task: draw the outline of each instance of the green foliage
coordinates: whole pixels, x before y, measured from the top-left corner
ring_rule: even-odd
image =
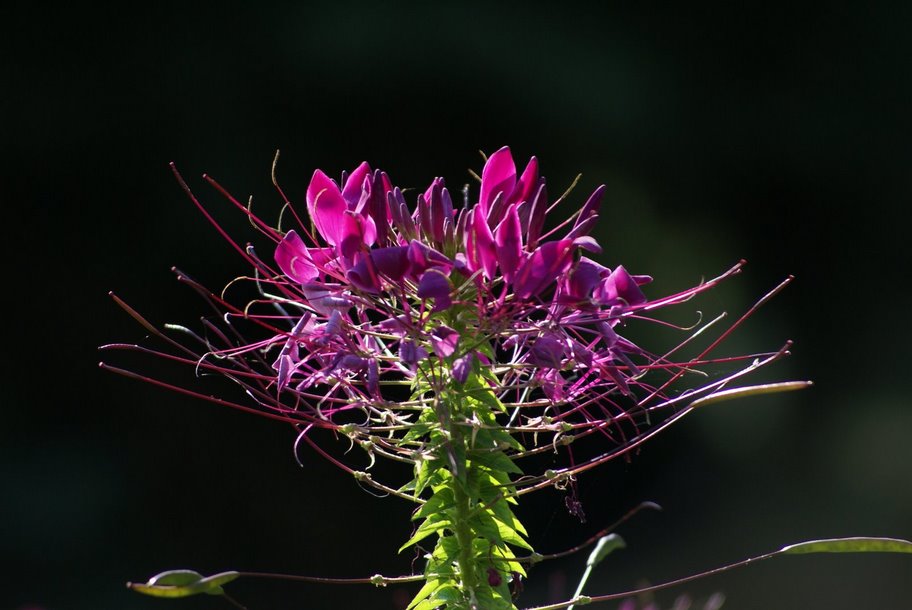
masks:
[[[416,426],[409,431],[406,439],[420,444],[419,458],[415,462],[413,479],[402,488],[427,499],[411,517],[419,523],[412,537],[400,548],[400,552],[433,536],[437,538],[433,550],[426,555],[425,583],[408,606],[408,610],[430,610],[436,608],[459,610],[475,607],[496,610],[514,610],[510,589],[511,579],[526,575],[514,552],[514,547],[533,551],[526,539],[527,531],[512,511],[511,505],[516,503],[511,476],[523,473],[505,451],[522,449],[521,445],[497,423],[497,414],[505,412],[504,406],[491,389],[489,375],[477,366],[462,385],[450,380],[443,384],[431,382],[440,371],[426,370],[415,379],[412,400],[427,401],[428,408],[423,409]]]
[[[225,594],[221,586],[234,580],[239,576],[238,572],[224,572],[207,577],[203,577],[200,573],[190,570],[171,570],[159,574],[153,577],[146,583],[128,583],[128,587],[133,590],[153,597],[170,598],[180,598],[199,594],[220,595]]]
[[[827,539],[803,542],[787,546],[780,550],[779,553],[786,554],[831,553],[885,552],[896,553],[912,553],[912,542],[901,539],[869,537],[854,537],[838,539]]]

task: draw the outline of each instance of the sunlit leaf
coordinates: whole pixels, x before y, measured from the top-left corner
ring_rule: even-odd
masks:
[[[626,544],[622,537],[616,534],[612,533],[600,538],[587,560],[587,566],[594,566],[601,562],[606,556],[616,550],[626,548]]]
[[[178,598],[201,594],[216,595],[225,594],[221,586],[239,577],[239,573],[233,571],[220,573],[207,577],[190,570],[171,570],[159,574],[153,577],[146,583],[128,583],[128,588],[153,597],[170,598]]]
[[[787,546],[780,550],[779,553],[790,554],[823,553],[849,553],[872,552],[907,553],[912,553],[912,542],[900,539],[873,537],[851,537],[849,538],[827,539],[803,542]]]

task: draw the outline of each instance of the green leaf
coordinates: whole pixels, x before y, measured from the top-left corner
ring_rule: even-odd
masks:
[[[452,489],[445,487],[437,491],[425,502],[415,514],[412,518],[414,520],[427,517],[436,513],[441,513],[452,507],[455,503],[454,495]]]
[[[420,606],[441,584],[439,580],[433,578],[426,581],[422,588],[418,592],[406,608],[406,610],[411,610]]]
[[[449,475],[449,471],[446,469],[442,460],[438,458],[428,460],[423,460],[416,465],[416,476],[414,480],[414,487],[416,496],[420,495],[429,484],[436,484],[441,477],[445,477]]]
[[[873,537],[849,537],[851,538],[828,539],[808,541],[787,546],[781,549],[778,553],[789,554],[828,553],[888,552],[893,553],[912,553],[912,542],[901,539]]]
[[[509,525],[495,519],[501,539],[511,545],[525,549],[531,552],[534,550],[524,538],[515,530]]]
[[[449,519],[442,515],[438,514],[430,517],[421,524],[411,538],[398,549],[400,553],[405,549],[415,544],[421,540],[439,531],[452,525]]]
[[[489,507],[489,509],[497,520],[510,527],[523,536],[528,536],[527,531],[509,507],[506,502],[501,500],[493,502]]]
[[[476,596],[479,603],[479,608],[486,610],[510,610],[515,608],[509,596],[509,592],[508,585],[505,589],[507,592],[506,598],[502,592],[486,584],[476,588]]]
[[[494,558],[494,565],[505,572],[518,572],[522,577],[526,577],[526,571],[522,564],[516,561],[516,556],[509,547],[504,546],[502,547],[491,547],[491,553]]]
[[[619,535],[613,533],[600,537],[595,547],[588,557],[586,566],[594,566],[601,562],[606,556],[616,550],[626,548],[626,543]]]
[[[493,470],[507,473],[522,474],[522,470],[507,456],[502,451],[478,450],[473,450],[469,452],[468,456],[471,461],[484,465]]]
[[[765,384],[722,390],[698,399],[691,403],[690,407],[695,408],[743,397],[750,396],[799,390],[811,387],[813,383],[809,381],[793,381],[789,382],[784,382]]]
[[[153,577],[146,583],[127,583],[128,588],[150,596],[164,598],[181,598],[199,594],[220,595],[225,594],[221,586],[239,577],[239,573],[234,571],[219,573],[205,578],[197,572],[190,570],[171,570],[159,574]]]

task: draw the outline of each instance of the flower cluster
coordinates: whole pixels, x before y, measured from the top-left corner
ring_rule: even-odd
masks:
[[[179,278],[201,292],[221,313],[202,336],[182,327],[173,327],[201,347],[195,348],[158,331],[122,302],[122,306],[173,348],[164,352],[131,345],[109,346],[150,352],[220,374],[239,384],[252,403],[208,398],[295,424],[302,440],[365,483],[421,504],[414,517],[423,521],[406,547],[434,534],[438,543],[428,556],[427,583],[413,603],[414,608],[510,608],[510,588],[525,571],[511,547],[532,550],[509,505],[519,495],[552,485],[563,486],[576,474],[629,451],[740,376],[783,355],[786,351],[713,359],[708,355],[742,318],[694,356],[677,355],[720,318],[684,330],[686,339],[662,353],[651,352],[623,336],[626,325],[634,320],[671,325],[654,318],[655,310],[686,301],[740,270],[740,264],[712,280],[666,297],[648,298],[643,288],[652,278],[631,273],[622,265],[607,268],[592,258],[602,250],[590,233],[598,218],[605,189],[599,186],[574,213],[566,214],[568,192],[552,202],[534,157],[520,174],[506,146],[486,159],[477,196],[466,186],[458,206],[441,177],[412,199],[384,173],[363,163],[336,182],[317,169],[306,190],[306,219],[285,199],[296,226],[288,230],[271,227],[230,196],[213,179],[206,179],[240,208],[275,246],[271,261],[230,241],[253,268],[257,297],[238,307],[178,272]],[[411,465],[414,477],[404,485],[389,487],[333,457],[310,438],[318,428],[343,433],[370,453]],[[518,459],[564,447],[597,432],[609,440],[600,451],[561,469],[523,475]],[[719,361],[734,365],[734,370],[682,391],[674,382]],[[260,337],[250,341],[237,327],[253,325]],[[577,499],[568,497],[567,507],[582,518]],[[207,213],[178,176],[189,195]]]

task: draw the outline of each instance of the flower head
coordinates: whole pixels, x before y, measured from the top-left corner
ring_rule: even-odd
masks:
[[[210,322],[200,355],[169,337],[165,339],[183,351],[168,357],[194,364],[198,370],[220,373],[240,384],[254,404],[242,405],[298,425],[305,440],[314,428],[341,430],[356,440],[374,443],[382,431],[382,453],[396,459],[413,459],[422,424],[444,399],[489,401],[499,414],[494,422],[466,422],[477,429],[497,427],[537,447],[558,446],[597,433],[609,439],[608,450],[562,472],[568,476],[633,449],[660,427],[681,416],[694,400],[711,394],[745,373],[784,354],[785,350],[712,360],[710,353],[720,341],[686,358],[676,355],[719,319],[686,331],[684,340],[666,351],[653,351],[624,337],[629,323],[657,323],[656,310],[684,302],[740,271],[740,263],[719,277],[673,295],[649,296],[650,276],[596,262],[603,249],[590,234],[598,219],[606,188],[597,187],[578,209],[567,215],[566,196],[552,202],[534,156],[519,173],[509,147],[502,148],[487,158],[476,197],[465,194],[459,206],[442,178],[435,178],[423,192],[407,196],[385,173],[362,163],[337,181],[316,169],[306,191],[305,206],[291,206],[296,225],[283,231],[250,216],[275,246],[270,258],[259,258],[252,248],[238,248],[253,267],[260,296],[243,307],[233,305],[181,276],[223,310],[224,329]],[[752,362],[681,393],[676,381],[714,362]],[[254,340],[241,339],[235,327],[241,319],[254,324],[261,336]],[[488,442],[503,445],[503,438],[490,436]]]

